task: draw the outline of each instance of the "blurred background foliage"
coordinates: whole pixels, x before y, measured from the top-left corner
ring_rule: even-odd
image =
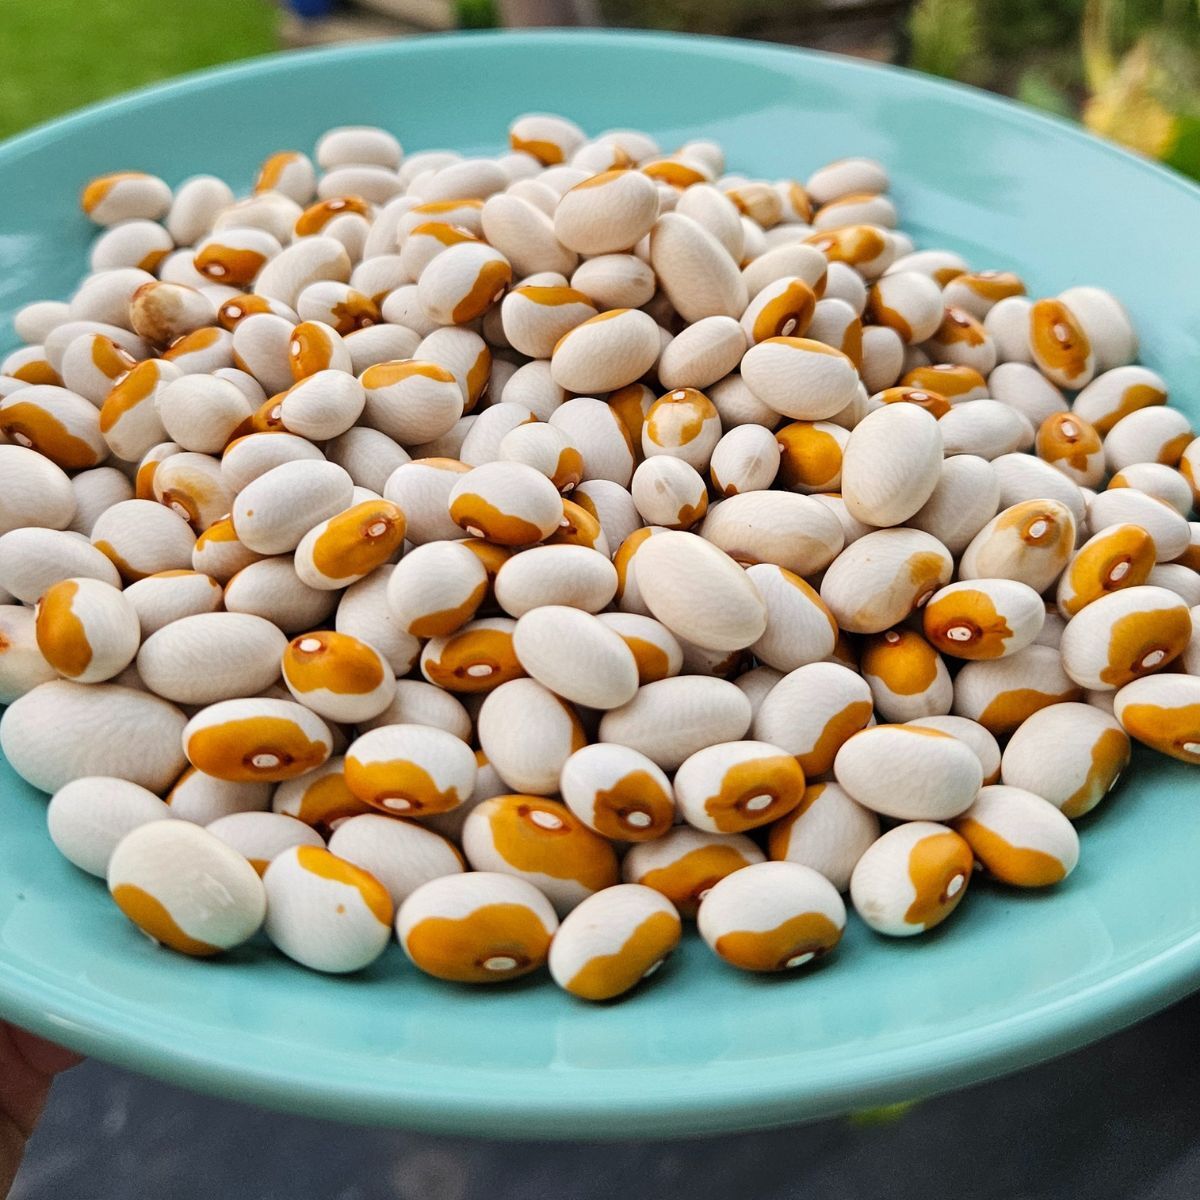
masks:
[[[1041,109],[1084,122],[1092,129],[1200,179],[1200,0],[540,0],[540,14],[575,22],[582,12],[609,25],[755,37],[897,62],[933,74],[1005,93]],[[0,137],[108,94],[192,69],[289,45],[453,27],[480,28],[498,24],[501,12],[516,13],[522,6],[505,0],[0,0]]]
[[[908,21],[909,64],[917,69],[1008,93],[1027,103],[1066,116],[1079,116],[1094,131],[1161,160],[1200,179],[1200,4],[1193,0],[1059,0],[1054,5],[1033,0],[917,0]]]

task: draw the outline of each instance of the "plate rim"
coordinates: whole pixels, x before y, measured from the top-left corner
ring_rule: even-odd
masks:
[[[542,1067],[515,1078],[511,1069],[454,1067],[462,1085],[432,1095],[421,1091],[420,1080],[435,1064],[409,1069],[384,1083],[329,1081],[257,1063],[249,1066],[193,1034],[190,1044],[162,1026],[132,1027],[118,1006],[87,998],[0,959],[0,1006],[7,1018],[88,1054],[197,1090],[334,1119],[433,1131],[547,1138],[621,1138],[710,1133],[781,1125],[961,1087],[1073,1050],[1163,1008],[1200,985],[1200,930],[1088,986],[1019,1013],[916,1045],[873,1052],[810,1079],[796,1074],[793,1057],[729,1065],[719,1084],[704,1085],[698,1068],[655,1066],[649,1090],[645,1068],[604,1069],[605,1088],[583,1093],[562,1086],[564,1077]],[[783,66],[811,60],[852,77],[878,71],[904,76],[907,85],[988,112],[989,116],[1081,142],[1200,201],[1200,187],[1173,170],[1097,137],[1075,124],[979,89],[899,67],[753,40],[629,30],[502,30],[462,32],[272,53],[154,83],[44,122],[0,144],[0,168],[51,145],[59,136],[97,124],[163,96],[185,95],[226,81],[272,74],[313,58],[348,61],[390,57],[489,41],[546,48],[562,42],[657,45],[668,52],[683,45],[750,62],[773,60]],[[521,1079],[521,1099],[512,1098],[513,1078]]]

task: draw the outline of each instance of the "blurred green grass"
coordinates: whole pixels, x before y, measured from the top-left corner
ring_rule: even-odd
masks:
[[[191,70],[276,49],[278,10],[269,0],[0,0],[0,138],[102,97]]]

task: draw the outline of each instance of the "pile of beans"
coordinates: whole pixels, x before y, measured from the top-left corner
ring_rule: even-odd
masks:
[[[1118,781],[1134,739],[1189,763],[1200,751],[1200,526],[1188,520],[1200,483],[1200,442],[1156,373],[1136,364],[1137,338],[1118,300],[1094,286],[1031,300],[1021,279],[912,242],[899,228],[884,166],[858,157],[821,165],[802,183],[727,174],[720,146],[695,140],[669,153],[640,131],[586,134],[563,117],[524,115],[510,125],[510,150],[493,158],[410,154],[382,128],[331,129],[308,154],[272,153],[245,197],[212,175],[178,184],[129,170],[90,181],[81,206],[101,230],[73,298],[28,304],[14,320],[23,345],[0,365],[0,744],[13,769],[51,797],[48,831],[68,860],[105,881],[122,913],[158,942],[187,955],[215,955],[264,932],[281,953],[319,972],[365,968],[396,937],[416,967],[446,981],[499,982],[543,966],[566,991],[594,1001],[623,994],[663,962],[691,918],[717,957],[750,972],[797,968],[834,950],[852,908],[879,935],[914,936],[951,916],[978,870],[1016,888],[1056,885],[1077,865],[1075,825]]]

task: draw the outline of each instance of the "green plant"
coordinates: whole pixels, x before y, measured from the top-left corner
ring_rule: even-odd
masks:
[[[913,9],[909,22],[909,31],[912,47],[911,65],[920,70],[947,78],[969,80],[978,76],[982,68],[981,56],[983,49],[977,0],[920,0]]]
[[[496,28],[500,23],[495,0],[455,0],[456,21],[459,28],[470,29]]]

